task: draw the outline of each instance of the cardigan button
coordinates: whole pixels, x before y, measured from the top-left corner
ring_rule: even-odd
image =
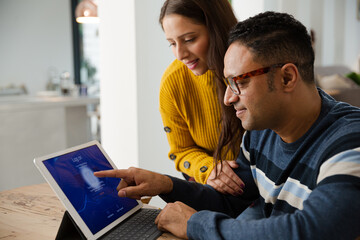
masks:
[[[204,173],[205,172],[209,169],[208,168],[207,166],[202,166],[200,169],[200,171]]]
[[[187,161],[184,162],[184,167],[187,169],[191,168],[190,167],[190,163]]]
[[[171,129],[170,128],[166,126],[165,128],[164,126],[164,130],[166,133],[170,133],[171,131]]]
[[[169,155],[169,156],[171,160],[175,160],[176,159],[176,155],[172,154]]]

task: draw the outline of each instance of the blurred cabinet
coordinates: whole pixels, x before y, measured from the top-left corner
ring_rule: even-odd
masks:
[[[90,119],[88,113],[89,106],[99,105],[99,98],[82,97],[8,97],[6,98],[0,98],[0,191],[22,186],[44,182],[42,177],[34,166],[32,160],[36,157],[54,152],[92,140],[92,136],[90,126]]]

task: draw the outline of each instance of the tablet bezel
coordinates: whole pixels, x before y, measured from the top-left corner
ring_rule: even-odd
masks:
[[[46,167],[43,162],[52,158],[82,149],[90,146],[97,145],[100,150],[113,168],[117,169],[116,165],[112,161],[104,150],[99,142],[95,140],[54,153],[44,156],[35,158],[34,161],[35,166],[37,167],[42,175],[56,194],[66,209],[72,217],[87,239],[96,239],[100,237],[138,210],[143,206],[142,201],[136,200],[138,205],[99,231],[95,234],[93,234],[78,213],[55,180]]]

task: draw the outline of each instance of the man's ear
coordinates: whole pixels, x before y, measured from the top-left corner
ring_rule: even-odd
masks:
[[[297,83],[299,80],[299,73],[297,68],[294,64],[290,63],[287,64],[286,64],[281,68],[282,80],[282,86],[285,91],[292,91],[295,87]]]

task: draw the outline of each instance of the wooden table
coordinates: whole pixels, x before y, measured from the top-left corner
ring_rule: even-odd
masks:
[[[11,190],[0,192],[0,239],[2,240],[9,239],[46,240],[55,238],[63,216],[65,209],[48,184],[44,183],[45,184],[40,184],[16,188]],[[168,233],[164,233],[158,240],[171,239],[179,239]]]

